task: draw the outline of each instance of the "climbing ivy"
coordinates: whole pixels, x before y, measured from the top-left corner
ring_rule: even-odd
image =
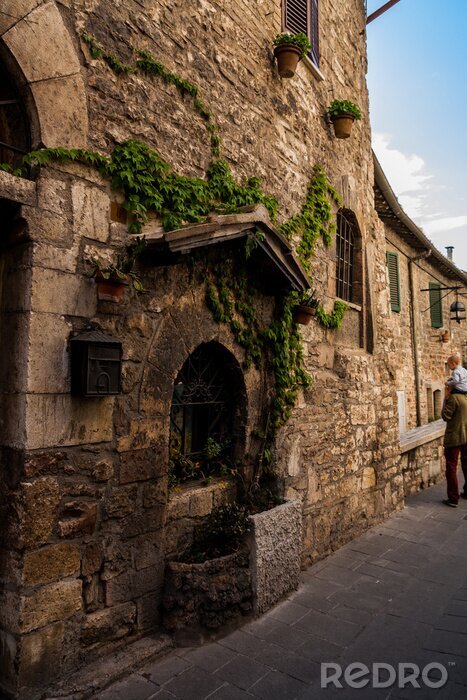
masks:
[[[201,222],[212,210],[225,213],[238,211],[241,206],[263,203],[274,222],[279,204],[276,198],[263,192],[259,178],[251,177],[241,184],[236,181],[227,162],[220,158],[220,140],[217,127],[200,96],[198,87],[173,73],[146,51],[137,51],[136,65],[125,64],[115,55],[104,50],[92,35],[84,33],[83,38],[94,58],[102,58],[117,75],[141,73],[155,75],[174,85],[181,94],[190,96],[211,137],[211,152],[214,157],[204,179],[178,175],[159,154],[140,141],[129,140],[117,145],[109,157],[86,149],[50,148],[32,152],[24,158],[23,167],[33,164],[45,165],[51,161],[76,161],[95,168],[104,176],[111,179],[112,187],[124,193],[124,207],[133,215],[129,230],[139,234],[150,213],[159,217],[166,232],[178,228],[185,223]],[[206,302],[216,322],[228,325],[236,341],[245,351],[245,363],[260,368],[267,356],[274,375],[275,387],[261,460],[267,463],[271,455],[271,446],[276,430],[290,417],[300,386],[310,386],[311,378],[304,368],[303,352],[297,327],[293,320],[293,307],[302,299],[298,293],[293,292],[278,300],[275,318],[266,328],[260,327],[255,311],[255,301],[258,291],[248,276],[244,265],[240,274],[230,258],[213,267],[206,284]],[[280,226],[280,231],[297,245],[297,253],[306,270],[310,272],[313,253],[317,240],[321,237],[325,245],[330,246],[335,228],[332,215],[332,202],[340,204],[339,195],[331,185],[322,166],[318,165],[314,168],[302,210]],[[346,308],[345,303],[338,300],[329,315],[320,304],[317,308],[317,318],[325,328],[339,328]],[[245,253],[247,260],[259,242],[261,234],[247,237]],[[11,170],[8,166],[0,164],[0,169]],[[22,174],[24,170],[18,169],[14,174]]]
[[[266,358],[274,374],[274,391],[270,407],[269,421],[264,436],[264,446],[261,458],[265,465],[270,460],[272,443],[277,429],[287,421],[295,404],[299,388],[311,386],[311,377],[305,370],[302,345],[297,327],[293,320],[293,309],[300,296],[297,292],[292,292],[277,300],[276,316],[268,326],[261,327],[257,319],[255,304],[259,291],[254,281],[249,279],[245,266],[236,265],[231,257],[211,267],[206,284],[206,302],[216,322],[228,325],[236,341],[245,350],[245,367],[253,365],[260,370]],[[254,236],[246,241],[245,256],[250,257]]]
[[[317,240],[321,236],[325,245],[329,246],[332,242],[332,236],[335,232],[331,202],[334,202],[337,206],[341,206],[341,200],[339,195],[329,182],[322,166],[317,164],[314,168],[307,190],[306,198],[300,212],[283,223],[280,227],[280,231],[290,240],[297,236],[301,237],[296,250],[298,256],[308,273],[311,269],[311,260]]]
[[[340,329],[347,307],[347,304],[343,301],[337,299],[334,303],[333,311],[329,314],[323,309],[322,305],[318,305],[316,312],[317,317],[320,322],[325,328],[334,329]]]
[[[201,98],[198,86],[183,78],[168,69],[147,50],[135,50],[138,57],[135,65],[126,64],[120,61],[118,57],[104,49],[93,35],[84,32],[81,37],[88,46],[92,57],[96,59],[101,57],[117,75],[142,73],[159,77],[167,84],[173,84],[182,96],[188,95],[192,97],[194,107],[203,120],[211,141],[211,153],[216,158],[220,157],[220,149],[221,141],[218,127],[213,120],[211,113]]]
[[[123,205],[133,216],[129,228],[130,232],[139,234],[150,212],[160,218],[163,228],[168,231],[178,228],[185,223],[198,223],[214,210],[223,213],[238,211],[241,206],[264,203],[273,221],[276,215],[278,203],[274,197],[263,193],[259,179],[253,176],[242,184],[236,182],[226,161],[221,159],[214,160],[207,171],[206,179],[178,175],[159,154],[138,140],[128,140],[116,146],[110,157],[84,149],[49,148],[31,152],[24,159],[24,166],[34,164],[45,165],[51,161],[75,161],[97,168],[102,175],[111,179],[112,187],[125,193]]]

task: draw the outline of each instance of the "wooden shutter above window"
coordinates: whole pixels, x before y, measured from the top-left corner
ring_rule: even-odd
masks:
[[[400,288],[398,264],[398,254],[391,252],[386,252],[386,258],[389,280],[390,303],[392,312],[400,312],[401,308],[400,299]]]
[[[433,328],[439,328],[443,326],[442,304],[440,284],[431,282],[429,284],[430,315],[431,317],[431,324]]]
[[[318,10],[318,0],[283,0],[284,30],[290,33],[294,34],[302,32],[308,36],[312,45],[310,56],[315,65],[319,66],[319,33]]]

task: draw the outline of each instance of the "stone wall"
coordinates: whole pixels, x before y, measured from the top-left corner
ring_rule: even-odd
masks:
[[[404,492],[406,497],[420,490],[433,485],[444,478],[444,457],[443,438],[441,437],[426,443],[418,447],[403,453],[401,459],[401,470],[404,480]]]
[[[409,269],[409,259],[416,256],[416,251],[405,243],[390,229],[386,226],[387,249],[398,254],[401,297],[401,312],[392,312],[392,318],[396,328],[398,353],[395,358],[395,381],[396,389],[404,392],[406,401],[406,429],[410,430],[417,425],[415,373],[414,353],[418,352],[420,411],[422,425],[440,417],[434,413],[433,395],[436,390],[442,392],[439,396],[441,403],[444,398],[444,384],[450,373],[447,364],[447,358],[458,350],[462,355],[467,336],[464,325],[451,320],[449,309],[456,297],[454,292],[442,291],[442,310],[443,324],[442,328],[433,328],[431,324],[429,293],[420,290],[429,289],[429,282],[437,282],[443,287],[463,286],[460,281],[442,274],[437,266],[427,258],[418,260],[412,263],[412,270],[414,297],[410,294]],[[413,345],[412,334],[415,323],[416,352]],[[442,336],[446,330],[448,342],[442,342]],[[460,292],[465,294],[466,288],[461,288]]]
[[[4,582],[0,626],[5,690],[31,700],[54,678],[159,627],[159,610],[166,558],[178,548],[172,538],[189,536],[167,492],[169,414],[175,377],[188,356],[202,342],[216,342],[228,350],[242,371],[245,397],[240,441],[243,457],[255,451],[255,432],[263,424],[272,383],[267,371],[242,367],[245,356],[225,325],[215,323],[205,304],[205,268],[183,257],[170,263],[155,256],[140,269],[148,292],[141,297],[129,289],[121,306],[99,301],[84,260],[95,255],[110,258],[128,241],[127,229],[111,203],[121,199],[95,171],[75,163],[43,167],[25,200],[22,184],[3,180],[2,200],[16,201],[8,248],[2,251],[3,295],[0,318],[11,343],[2,356],[17,348],[16,374],[10,361],[3,391],[6,406],[1,425],[4,528],[1,557]],[[223,152],[238,179],[261,175],[265,189],[280,198],[279,223],[301,208],[313,165],[320,162],[358,222],[361,238],[361,304],[349,310],[340,331],[326,330],[314,321],[302,333],[307,368],[314,378],[313,387],[301,393],[291,418],[277,436],[274,458],[286,495],[303,501],[303,562],[311,564],[402,505],[403,487],[399,464],[397,410],[394,386],[399,350],[387,292],[384,230],[373,207],[373,172],[368,111],[363,1],[320,1],[321,80],[305,60],[292,81],[278,78],[270,43],[281,28],[280,0],[224,2],[219,0],[127,2],[96,1],[92,3],[8,0],[6,17],[20,17],[18,22],[1,21],[1,55],[20,74],[33,123],[33,145],[87,146],[108,154],[116,142],[137,137],[156,149],[181,174],[204,176],[210,159],[208,134],[189,97],[181,98],[172,84],[139,75],[117,75],[101,60],[92,58],[79,36],[86,30],[123,60],[134,60],[130,47],[147,48],[170,69],[198,84],[223,137]],[[87,328],[90,321],[123,342],[122,395],[103,399],[82,399],[70,395],[69,338]],[[348,141],[337,141],[323,116],[332,98],[353,99],[365,115]],[[335,301],[335,249],[318,244],[313,265],[313,283],[328,312]],[[260,292],[256,303],[260,320],[271,318],[273,298]],[[205,492],[189,498],[203,509]],[[222,247],[214,255],[221,259],[227,254]],[[19,284],[12,296],[12,275]],[[158,231],[155,221],[145,231]]]

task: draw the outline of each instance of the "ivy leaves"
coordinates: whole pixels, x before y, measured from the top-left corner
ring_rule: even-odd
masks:
[[[308,187],[305,201],[300,212],[282,224],[279,229],[289,240],[296,236],[300,237],[296,251],[299,258],[307,272],[311,272],[311,261],[317,240],[321,237],[326,246],[330,246],[332,242],[332,237],[335,232],[335,224],[333,219],[332,202],[339,206],[341,202],[340,196],[328,181],[327,176],[322,166],[317,164],[314,168]]]

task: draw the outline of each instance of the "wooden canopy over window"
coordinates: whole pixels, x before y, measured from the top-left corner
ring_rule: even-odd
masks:
[[[256,236],[257,250],[262,253],[265,269],[269,275],[281,280],[283,286],[291,290],[302,291],[310,288],[311,283],[303,267],[294,254],[290,242],[272,226],[266,208],[262,204],[242,208],[240,213],[228,215],[211,215],[205,223],[191,225],[169,232],[158,230],[154,232],[144,231],[148,249],[159,253],[186,254],[196,249],[230,242],[250,236]]]

